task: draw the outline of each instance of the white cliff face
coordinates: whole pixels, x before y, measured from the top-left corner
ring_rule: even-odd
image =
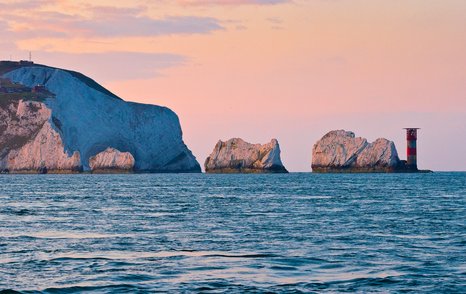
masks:
[[[48,99],[43,103],[51,112],[48,119],[52,128],[60,135],[66,155],[72,156],[77,151],[80,155],[80,166],[86,171],[91,170],[89,159],[111,147],[123,152],[130,152],[135,159],[134,171],[159,172],[200,172],[200,166],[190,151],[183,142],[181,128],[177,115],[169,109],[164,107],[127,102],[120,99],[99,86],[89,79],[79,74],[58,69],[41,66],[31,66],[17,69],[5,74],[4,77],[30,87],[41,84],[56,96]],[[27,115],[24,124],[29,125],[28,120]]]
[[[45,167],[50,172],[78,172],[81,168],[80,157],[79,152],[75,152],[70,156],[65,152],[60,135],[53,129],[48,121],[47,121],[33,140],[16,150],[11,151],[7,157],[7,168],[10,172],[21,171],[36,171]]]
[[[135,160],[133,156],[128,152],[121,152],[113,148],[107,148],[106,150],[90,158],[89,163],[90,167],[92,171],[104,171],[113,170],[124,171],[128,171],[128,172],[133,170],[135,164]]]
[[[63,144],[60,136],[52,127],[49,121],[51,112],[42,102],[19,100],[21,101],[11,103],[5,108],[0,108],[0,115],[6,128],[1,133],[2,138],[0,145],[3,146],[0,156],[0,169],[12,172],[35,172],[44,167],[51,172],[64,172],[79,171],[81,166],[79,153],[75,152],[71,155],[67,154],[64,150]]]
[[[313,171],[369,171],[391,171],[397,168],[400,163],[394,142],[381,138],[372,143],[368,143],[366,139],[355,136],[353,132],[349,132],[342,130],[337,130],[328,133],[314,145],[312,153],[312,165]]]
[[[218,142],[210,156],[205,160],[205,168],[206,172],[287,172],[280,159],[280,148],[277,139],[272,139],[270,143],[262,145],[260,144],[251,144],[246,142],[239,138],[234,138],[225,142],[221,141]]]
[[[51,112],[43,103],[32,101],[26,101],[21,100],[17,101],[10,101],[0,107],[0,144],[10,147],[20,143],[22,138],[30,138],[35,133],[37,133],[44,123],[49,119]]]

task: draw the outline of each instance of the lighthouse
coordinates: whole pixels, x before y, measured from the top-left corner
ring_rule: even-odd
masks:
[[[420,128],[403,128],[406,130],[407,146],[407,164],[406,162],[407,167],[411,170],[417,170],[417,130]]]

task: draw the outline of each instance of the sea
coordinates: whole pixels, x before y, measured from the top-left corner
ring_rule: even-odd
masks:
[[[5,293],[300,293],[466,293],[466,173],[435,172],[424,174],[324,174],[302,173],[278,174],[149,174],[114,175],[0,175],[0,289]]]

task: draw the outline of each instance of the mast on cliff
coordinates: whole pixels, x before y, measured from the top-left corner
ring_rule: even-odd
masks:
[[[409,169],[415,170],[419,169],[417,167],[417,130],[421,128],[403,128],[406,130],[407,144],[407,162],[406,164]]]

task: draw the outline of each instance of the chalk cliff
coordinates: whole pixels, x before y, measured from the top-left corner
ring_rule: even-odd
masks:
[[[336,130],[328,133],[321,138],[314,146],[312,152],[312,168],[314,172],[389,172],[400,171],[403,167],[403,163],[398,157],[397,151],[393,142],[382,138],[378,139],[372,143],[368,143],[365,138],[358,137],[352,132],[341,130]]]
[[[205,162],[205,169],[207,173],[286,173],[287,171],[281,162],[279,145],[277,139],[272,139],[271,142],[263,145],[259,144],[251,144],[246,142],[239,138],[234,138],[224,142],[219,140],[213,151]]]
[[[43,172],[47,170],[50,172],[77,172],[81,170],[80,157],[79,152],[74,152],[68,155],[64,150],[63,143],[60,136],[53,128],[49,120],[52,112],[42,102],[20,100],[16,102],[12,102],[6,107],[0,107],[0,146],[2,147],[0,151],[0,170],[12,172]]]
[[[98,170],[116,170],[142,172],[200,172],[200,166],[182,139],[182,132],[177,115],[168,108],[124,101],[89,78],[79,73],[35,64],[20,65],[13,62],[0,62],[0,172],[70,172]]]

